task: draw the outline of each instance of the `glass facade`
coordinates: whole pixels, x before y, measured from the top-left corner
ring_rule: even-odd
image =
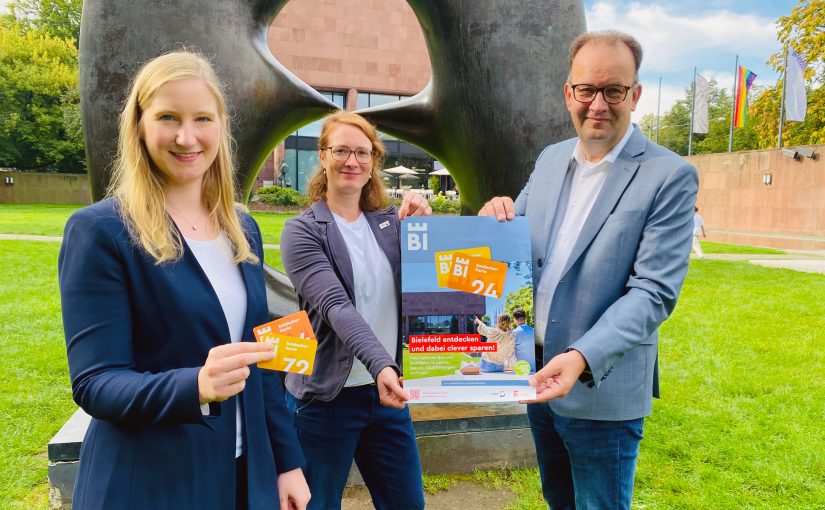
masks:
[[[454,334],[468,332],[475,333],[474,316],[470,315],[455,314],[457,315],[421,315],[408,317],[409,323],[409,334]],[[464,328],[459,328],[459,321],[463,319],[465,321]]]
[[[318,168],[319,160],[317,149],[317,141],[321,131],[322,121],[318,120],[300,128],[285,139],[285,160],[288,167],[288,178],[285,182],[290,183],[290,187],[304,193],[308,181],[311,176]],[[342,92],[328,91],[318,91],[341,108],[345,108],[346,94]]]
[[[318,168],[319,160],[317,149],[317,143],[323,121],[319,120],[301,128],[286,138],[284,158],[288,168],[287,174],[288,178],[283,181],[299,192],[304,192],[309,179]],[[425,171],[418,180],[403,180],[400,184],[416,188],[427,188],[427,172],[433,171],[433,159],[430,155],[413,145],[383,133],[379,133],[387,151],[384,167],[392,167],[400,165]],[[357,109],[386,104],[406,98],[408,96],[359,92],[357,96]],[[342,109],[346,108],[346,96],[345,92],[325,91],[318,91]],[[396,187],[399,182],[397,178],[387,177],[384,181],[388,187]]]

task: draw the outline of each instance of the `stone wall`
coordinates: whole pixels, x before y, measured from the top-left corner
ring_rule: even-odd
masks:
[[[90,185],[87,174],[70,174],[23,172],[0,172],[0,203],[9,204],[78,204],[85,205],[91,203]]]
[[[825,145],[805,146],[816,154],[813,158],[798,154],[794,159],[780,149],[763,150],[693,156],[686,158],[698,169],[700,182],[698,202],[709,240],[713,241],[790,249],[825,250]]]

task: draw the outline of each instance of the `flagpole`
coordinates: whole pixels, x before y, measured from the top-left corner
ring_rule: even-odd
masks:
[[[734,74],[734,78],[732,109],[731,120],[730,118],[729,136],[728,153],[732,152],[734,122],[736,103],[737,83],[739,78],[738,65],[738,55],[737,53]]]
[[[657,105],[657,111],[656,134],[655,141],[658,145],[659,141],[660,114],[661,94],[661,88],[662,78],[660,75],[659,82],[658,96]]]
[[[778,148],[782,148],[782,140],[784,117],[784,107],[787,85],[788,52],[788,48],[786,44],[785,49],[785,53],[782,86],[780,105],[778,135]]]
[[[695,103],[696,89],[696,79],[697,69],[698,68],[694,67],[693,88],[693,93],[691,111],[688,152],[689,157],[692,153],[692,136],[694,128]]]

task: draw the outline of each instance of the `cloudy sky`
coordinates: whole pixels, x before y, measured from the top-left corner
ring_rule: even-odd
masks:
[[[772,85],[779,77],[766,63],[771,54],[780,51],[775,22],[778,17],[787,14],[797,4],[797,0],[661,0],[655,1],[635,0],[584,0],[588,30],[617,29],[630,33],[639,39],[645,51],[640,77],[643,87],[642,98],[633,118],[636,122],[646,113],[656,113],[659,88],[658,83],[662,77],[661,98],[661,114],[667,112],[676,100],[684,96],[684,89],[692,82],[694,65],[705,78],[715,78],[719,85],[732,90],[736,55],[742,64],[757,74],[756,86]],[[0,0],[1,12],[9,0]]]
[[[732,90],[736,55],[738,54],[740,63],[758,75],[755,85],[772,85],[780,77],[765,63],[771,54],[780,51],[775,22],[778,17],[787,14],[797,4],[797,0],[666,0],[654,1],[600,0],[584,0],[588,30],[617,29],[625,31],[638,38],[645,52],[640,74],[644,92],[633,118],[637,122],[646,113],[656,114],[659,76],[662,78],[661,101],[661,113],[665,114],[676,100],[684,96],[684,89],[692,82],[694,65],[705,78],[715,78],[720,85]]]

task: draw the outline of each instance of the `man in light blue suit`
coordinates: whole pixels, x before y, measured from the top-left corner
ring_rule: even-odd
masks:
[[[653,396],[658,396],[657,358],[658,326],[672,313],[687,271],[692,231],[692,219],[698,184],[696,170],[679,156],[647,140],[629,120],[643,90],[637,79],[643,49],[633,37],[615,31],[582,34],[571,44],[569,76],[564,88],[566,103],[579,137],[549,146],[540,154],[531,177],[514,204],[509,197],[494,197],[478,214],[497,216],[501,221],[526,214],[531,226],[534,293],[536,342],[544,345],[543,366],[530,381],[537,387],[537,401],[527,407],[536,448],[544,497],[553,509],[629,509],[644,417],[651,412]]]

